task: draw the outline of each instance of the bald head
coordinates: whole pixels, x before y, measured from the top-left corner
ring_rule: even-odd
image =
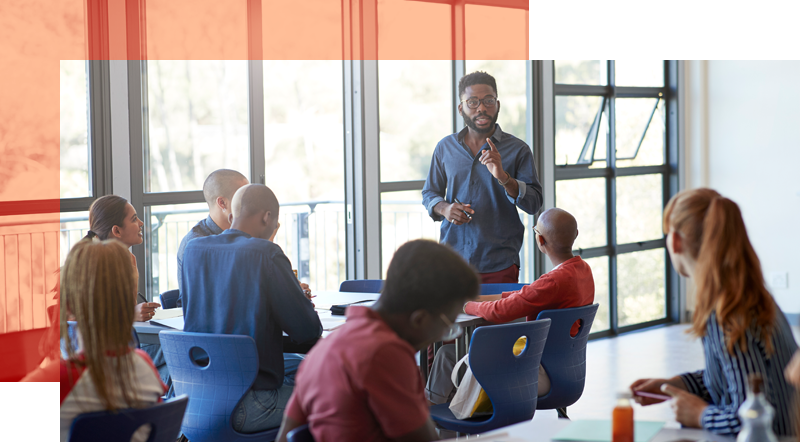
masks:
[[[204,182],[203,189],[204,198],[210,208],[215,206],[217,198],[223,198],[228,201],[232,199],[234,194],[239,188],[248,183],[247,177],[236,171],[228,169],[220,169],[211,173]]]
[[[247,184],[235,192],[232,201],[232,211],[234,219],[241,218],[246,218],[256,216],[263,216],[266,212],[270,212],[277,217],[279,210],[279,204],[277,199],[273,192],[266,186],[261,184]]]
[[[278,227],[279,205],[277,198],[269,188],[261,184],[248,184],[237,190],[233,197],[231,205],[232,213],[232,219],[231,228],[242,231],[254,237],[271,240],[272,235]]]
[[[548,245],[554,252],[561,254],[571,253],[575,239],[577,238],[578,232],[577,223],[574,217],[567,211],[557,208],[551,208],[542,213],[539,217],[537,224],[537,229]]]

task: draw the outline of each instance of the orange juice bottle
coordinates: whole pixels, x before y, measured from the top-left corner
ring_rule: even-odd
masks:
[[[622,392],[617,394],[617,404],[613,410],[612,419],[612,442],[634,442],[634,426],[633,409],[631,405],[631,399],[632,397],[630,392]]]

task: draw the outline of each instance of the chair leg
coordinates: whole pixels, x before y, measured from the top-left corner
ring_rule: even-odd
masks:
[[[569,417],[567,416],[566,407],[562,407],[564,408],[557,408],[556,411],[557,409],[558,418],[561,419],[565,419],[569,420]]]

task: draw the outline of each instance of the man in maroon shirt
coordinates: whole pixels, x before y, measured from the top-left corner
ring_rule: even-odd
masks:
[[[477,302],[467,302],[464,307],[464,313],[479,316],[494,323],[505,323],[523,317],[530,321],[535,319],[541,311],[546,310],[586,306],[594,302],[594,285],[592,271],[588,264],[579,257],[572,254],[572,247],[578,234],[577,223],[574,217],[563,209],[551,208],[542,213],[534,230],[536,234],[536,244],[552,263],[554,268],[534,282],[515,292],[505,292],[499,295],[481,296]],[[452,370],[455,364],[455,351],[453,345],[445,345],[439,350],[434,361],[425,394],[431,402],[438,404],[446,402],[454,395],[455,388],[450,379]],[[549,377],[540,365],[538,394],[543,397],[550,389]],[[579,326],[576,322],[572,328],[572,335],[577,334]]]
[[[335,332],[317,343],[300,366],[296,379],[296,386],[286,410],[277,441],[284,442],[289,431],[307,422],[316,442],[402,441],[407,442],[438,440],[424,392],[424,385],[414,358],[416,352],[426,348],[430,343],[456,337],[460,328],[454,323],[465,302],[476,298],[479,292],[479,279],[474,269],[449,247],[427,240],[407,242],[397,250],[388,269],[382,294],[372,308],[355,306],[346,309],[347,322]]]

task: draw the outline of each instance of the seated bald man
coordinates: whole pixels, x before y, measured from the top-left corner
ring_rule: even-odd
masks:
[[[321,337],[322,326],[311,302],[305,295],[292,270],[289,260],[278,245],[269,240],[278,224],[279,208],[278,200],[269,188],[260,184],[248,184],[236,191],[231,201],[232,219],[230,228],[217,235],[194,239],[186,246],[181,281],[184,300],[184,331],[191,332],[246,335],[254,338],[258,352],[259,370],[253,385],[236,408],[232,417],[234,430],[244,433],[252,433],[279,426],[286,406],[294,388],[294,377],[302,356],[283,353],[282,331],[296,343],[305,343]]]
[[[595,290],[592,271],[588,264],[578,256],[573,256],[573,244],[578,235],[577,223],[574,217],[563,209],[551,208],[541,214],[534,229],[536,243],[540,251],[548,257],[554,268],[534,282],[517,291],[493,295],[481,296],[478,301],[465,303],[464,313],[478,316],[494,323],[505,323],[523,317],[530,321],[535,320],[539,313],[544,310],[578,307],[593,304]],[[448,402],[455,393],[455,388],[451,380],[451,373],[455,364],[455,350],[453,345],[445,345],[440,349],[435,358],[425,393],[431,402],[437,404]],[[540,397],[546,395],[550,389],[550,381],[544,369],[540,365],[538,391]],[[577,334],[579,326],[576,322],[572,329],[572,335]]]
[[[203,185],[203,194],[209,208],[209,213],[208,217],[198,222],[187,234],[180,243],[177,254],[177,272],[179,285],[181,289],[180,278],[182,273],[184,252],[187,245],[190,241],[197,238],[220,234],[231,225],[229,218],[231,211],[231,201],[236,191],[248,183],[247,178],[242,174],[234,170],[226,169],[220,169],[211,173],[206,179]],[[182,297],[179,295],[178,306],[182,306]]]

